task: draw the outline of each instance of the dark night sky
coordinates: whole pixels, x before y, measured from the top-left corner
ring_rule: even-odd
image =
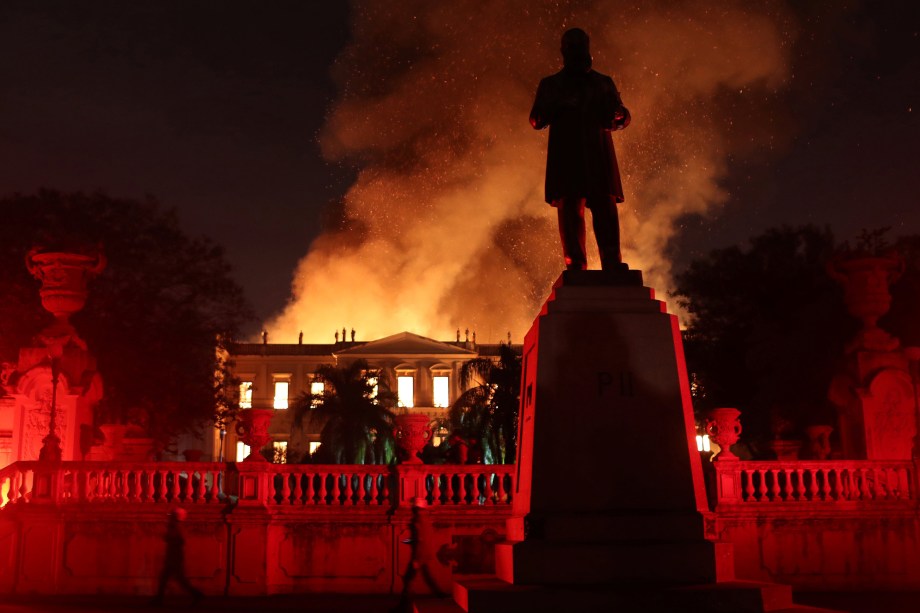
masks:
[[[192,234],[207,234],[225,246],[239,278],[261,317],[268,317],[287,301],[293,268],[319,232],[325,208],[341,197],[354,178],[355,169],[323,162],[316,136],[337,93],[330,68],[349,37],[348,7],[343,3],[276,0],[269,2],[3,2],[0,15],[0,192],[31,192],[42,186],[65,190],[103,190],[122,197],[153,196],[166,206],[178,208],[184,228]],[[718,214],[684,219],[683,232],[669,247],[677,263],[710,248],[731,245],[780,222],[831,224],[839,238],[851,238],[863,227],[893,226],[896,234],[920,232],[920,132],[917,119],[920,88],[920,19],[907,2],[881,2],[870,8],[852,3],[804,3],[793,11],[800,31],[793,54],[794,78],[777,98],[778,136],[769,148],[752,145],[731,157],[724,186],[732,196]]]

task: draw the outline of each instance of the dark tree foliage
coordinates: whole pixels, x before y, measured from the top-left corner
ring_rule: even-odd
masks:
[[[393,431],[395,415],[392,410],[396,404],[396,395],[391,390],[382,372],[370,368],[368,362],[360,359],[344,366],[322,365],[316,371],[317,379],[325,384],[323,391],[317,394],[303,392],[292,401],[293,426],[301,429],[306,421],[322,425],[320,435],[321,445],[320,450],[327,461],[338,464],[389,464],[394,458],[394,446]]]
[[[516,442],[521,379],[521,357],[510,344],[501,344],[498,362],[486,357],[475,358],[464,363],[460,372],[460,386],[467,389],[453,404],[449,411],[449,419],[453,433],[480,441],[486,451],[486,460],[495,463],[514,463],[516,458]]]
[[[232,279],[222,249],[205,238],[191,238],[184,234],[173,211],[165,211],[152,202],[139,202],[110,197],[103,194],[66,194],[43,190],[35,195],[11,195],[0,199],[0,355],[4,361],[15,362],[18,348],[30,343],[32,337],[53,318],[40,307],[39,282],[31,278],[24,265],[24,256],[35,244],[50,249],[90,251],[100,244],[109,262],[104,272],[89,285],[89,298],[84,309],[71,320],[96,357],[105,388],[104,399],[97,411],[97,421],[127,421],[134,416],[147,416],[149,434],[165,444],[181,432],[198,431],[236,406],[235,385],[219,352],[251,314],[240,287]]]
[[[815,423],[834,423],[835,415],[826,398],[829,381],[841,362],[847,342],[852,339],[860,324],[847,313],[843,300],[843,290],[826,272],[826,264],[837,251],[849,249],[847,245],[838,245],[829,230],[811,226],[775,228],[751,239],[748,245],[715,250],[693,263],[676,277],[675,297],[693,318],[685,336],[686,356],[693,383],[695,409],[699,412],[718,406],[733,406],[742,410],[747,441],[772,437],[771,422],[788,420],[800,428]],[[908,272],[892,289],[894,300],[890,314],[880,321],[880,325],[901,338],[905,344],[916,343],[920,332],[916,315],[920,301],[920,237],[904,237],[894,244],[908,261]]]

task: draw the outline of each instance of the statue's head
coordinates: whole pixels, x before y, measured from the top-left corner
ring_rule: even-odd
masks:
[[[563,35],[561,41],[561,51],[566,68],[581,70],[587,70],[591,68],[592,60],[590,53],[590,43],[589,38],[586,32],[579,28],[573,28],[566,31]]]

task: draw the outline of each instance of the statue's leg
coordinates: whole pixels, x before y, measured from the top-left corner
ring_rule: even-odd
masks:
[[[584,218],[585,198],[563,198],[556,200],[553,204],[557,210],[558,221],[566,268],[570,270],[587,270],[587,264],[585,242],[585,223]]]
[[[617,206],[613,196],[591,201],[589,205],[591,210],[593,227],[598,246],[602,269],[607,270],[615,269],[622,260],[620,248],[620,236]]]

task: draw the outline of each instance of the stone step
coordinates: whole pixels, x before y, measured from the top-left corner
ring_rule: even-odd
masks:
[[[553,613],[564,611],[608,613],[612,611],[642,611],[646,613],[693,613],[701,611],[708,613],[837,613],[832,610],[793,604],[790,586],[756,582],[731,582],[670,589],[641,589],[629,590],[614,587],[530,586],[513,585],[494,577],[457,580],[454,585],[454,599],[428,599],[419,601],[414,605],[417,613]]]
[[[413,602],[412,613],[464,613],[464,609],[459,606],[452,598],[429,598],[427,599],[420,599]]]
[[[496,575],[508,583],[551,585],[604,585],[630,587],[645,585],[651,588],[663,585],[695,585],[735,580],[732,544],[701,539],[688,541],[656,542],[629,541],[616,543],[573,543],[539,540],[497,543],[495,549]]]
[[[794,606],[791,586],[782,584],[745,581],[730,581],[710,584],[674,588],[668,591],[675,605],[690,606],[714,613],[773,612]]]

